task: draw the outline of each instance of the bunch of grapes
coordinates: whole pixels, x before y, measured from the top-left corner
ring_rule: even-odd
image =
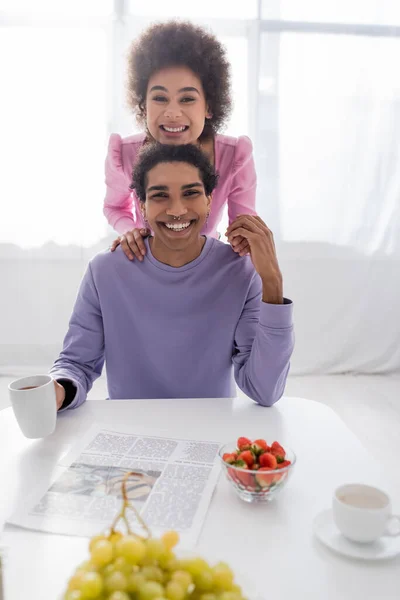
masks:
[[[63,600],[244,600],[240,587],[235,584],[233,573],[227,564],[221,562],[211,567],[203,558],[193,558],[181,559],[176,556],[174,549],[180,539],[175,531],[166,532],[161,538],[153,538],[138,514],[138,518],[149,534],[146,538],[130,531],[125,513],[127,508],[134,508],[127,502],[124,487],[124,505],[108,535],[100,535],[91,539],[89,546],[90,556],[89,560],[80,565],[70,579]],[[115,523],[120,519],[124,520],[127,526],[127,533],[123,534],[115,529]]]

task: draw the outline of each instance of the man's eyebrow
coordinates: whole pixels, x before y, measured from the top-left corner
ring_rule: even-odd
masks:
[[[191,189],[192,188],[199,187],[203,187],[203,184],[199,182],[195,182],[195,183],[188,184],[181,186],[181,190]]]
[[[156,191],[166,191],[168,190],[168,186],[164,185],[155,185],[148,188],[147,187],[147,192]]]

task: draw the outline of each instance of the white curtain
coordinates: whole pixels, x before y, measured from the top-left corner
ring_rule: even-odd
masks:
[[[385,372],[400,369],[400,165],[399,147],[400,133],[400,4],[395,0],[351,0],[322,3],[318,0],[267,0],[186,2],[86,0],[59,2],[38,0],[32,10],[29,0],[3,0],[0,15],[0,82],[0,174],[0,372],[49,366],[60,348],[79,282],[90,256],[107,246],[114,235],[102,215],[104,161],[108,134],[113,130],[128,136],[136,127],[125,106],[124,87],[125,54],[130,41],[155,18],[188,17],[212,29],[226,45],[232,64],[235,109],[226,133],[251,135],[254,145],[258,176],[258,211],[274,232],[288,296],[294,299],[297,343],[292,369],[294,373],[335,372]]]

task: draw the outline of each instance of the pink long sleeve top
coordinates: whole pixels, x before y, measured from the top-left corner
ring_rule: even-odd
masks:
[[[238,138],[217,134],[215,138],[215,167],[219,174],[219,182],[214,192],[210,215],[207,223],[202,232],[205,235],[217,237],[217,227],[221,220],[225,205],[228,204],[228,211],[229,223],[233,222],[238,215],[243,214],[255,215],[256,176],[251,141],[248,137],[242,136]],[[140,228],[145,227],[139,207],[139,201],[135,193],[129,189],[132,179],[132,171],[139,152],[145,140],[145,134],[141,133],[124,138],[117,134],[112,134],[109,141],[108,152],[105,165],[106,196],[104,202],[104,213],[109,223],[118,233],[122,234],[136,227]]]

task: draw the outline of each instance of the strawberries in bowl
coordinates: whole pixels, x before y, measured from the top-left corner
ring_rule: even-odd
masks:
[[[296,461],[296,457],[292,450],[276,441],[269,445],[265,439],[252,440],[246,437],[240,437],[236,443],[228,444],[221,448],[220,455],[225,475],[239,497],[248,502],[267,502],[274,498],[286,483]]]

